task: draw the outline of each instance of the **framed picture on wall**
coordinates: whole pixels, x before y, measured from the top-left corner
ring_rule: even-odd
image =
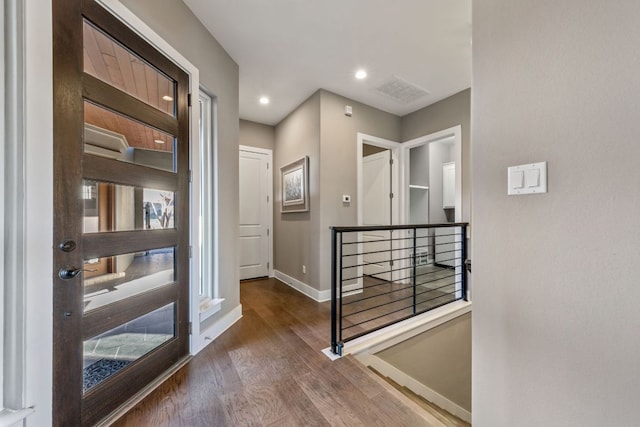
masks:
[[[308,179],[308,157],[307,155],[281,168],[281,187],[282,191],[281,200],[281,213],[300,212],[307,212],[309,209],[309,197],[308,190],[309,186]]]

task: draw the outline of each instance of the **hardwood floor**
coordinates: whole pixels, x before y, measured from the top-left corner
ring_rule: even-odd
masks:
[[[396,390],[349,356],[332,362],[320,351],[330,343],[330,303],[317,303],[274,279],[241,283],[242,318],[145,399],[116,422],[116,426],[370,426],[445,426],[438,418],[421,411],[416,404],[402,397]]]

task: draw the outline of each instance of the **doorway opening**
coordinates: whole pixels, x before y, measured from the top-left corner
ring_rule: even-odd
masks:
[[[357,193],[358,225],[370,226],[385,225],[391,225],[399,223],[399,200],[398,196],[400,176],[398,166],[400,146],[397,142],[361,133],[357,133]],[[358,234],[358,261],[357,283],[350,284],[356,292],[362,290],[364,276],[387,281],[392,281],[396,273],[393,268],[392,254],[397,244],[393,239],[392,231],[369,231]]]

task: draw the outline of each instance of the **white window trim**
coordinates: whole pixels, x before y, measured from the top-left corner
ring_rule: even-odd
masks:
[[[25,82],[24,73],[25,59],[23,55],[25,44],[25,19],[24,6],[21,1],[11,0],[0,4],[0,32],[6,36],[0,44],[0,88],[6,97],[0,108],[0,132],[4,142],[0,148],[0,175],[3,179],[0,189],[0,235],[4,243],[0,250],[0,306],[2,310],[0,317],[0,417],[0,426],[8,426],[16,424],[34,412],[34,407],[25,407],[26,345],[25,315],[27,311],[25,305],[25,246],[24,242],[26,231],[24,216],[26,205],[23,195],[25,188],[25,157],[24,130]]]
[[[202,323],[220,310],[224,298],[219,298],[217,258],[218,251],[217,212],[217,176],[215,169],[217,154],[217,125],[216,102],[215,97],[210,96],[202,87],[199,92],[199,100],[202,104],[200,114],[202,120],[199,127],[201,131],[199,144],[200,160],[198,164],[200,178],[199,182],[201,186],[198,191],[201,201],[198,219],[201,231],[198,242],[198,254],[202,259],[204,254],[209,254],[208,260],[201,259],[199,272],[200,276],[199,316],[198,321]],[[201,330],[203,325],[199,325]]]
[[[0,385],[0,414],[4,413],[4,373],[5,369],[4,362],[4,347],[5,336],[4,319],[5,313],[4,304],[5,282],[4,277],[5,271],[4,243],[0,248],[0,307],[3,313],[0,317]],[[4,166],[5,160],[5,149],[7,138],[5,130],[5,102],[0,103],[0,132],[4,143],[0,145],[0,175],[3,179],[0,189],[0,240],[4,242],[4,230],[5,226],[4,219],[5,203],[4,205],[5,193],[5,183],[9,181],[5,175],[5,170]],[[7,39],[3,37],[3,41],[0,44],[0,92],[6,94],[5,89],[5,64],[7,61],[5,53],[5,44]],[[0,4],[0,34],[5,35],[5,27],[4,23],[5,19],[5,1]]]

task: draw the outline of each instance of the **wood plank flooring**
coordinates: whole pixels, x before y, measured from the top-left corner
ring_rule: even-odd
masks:
[[[350,356],[332,362],[320,351],[330,343],[330,303],[317,303],[274,279],[241,283],[242,318],[145,399],[116,422],[116,426],[346,426],[445,426],[438,418],[425,412]]]

